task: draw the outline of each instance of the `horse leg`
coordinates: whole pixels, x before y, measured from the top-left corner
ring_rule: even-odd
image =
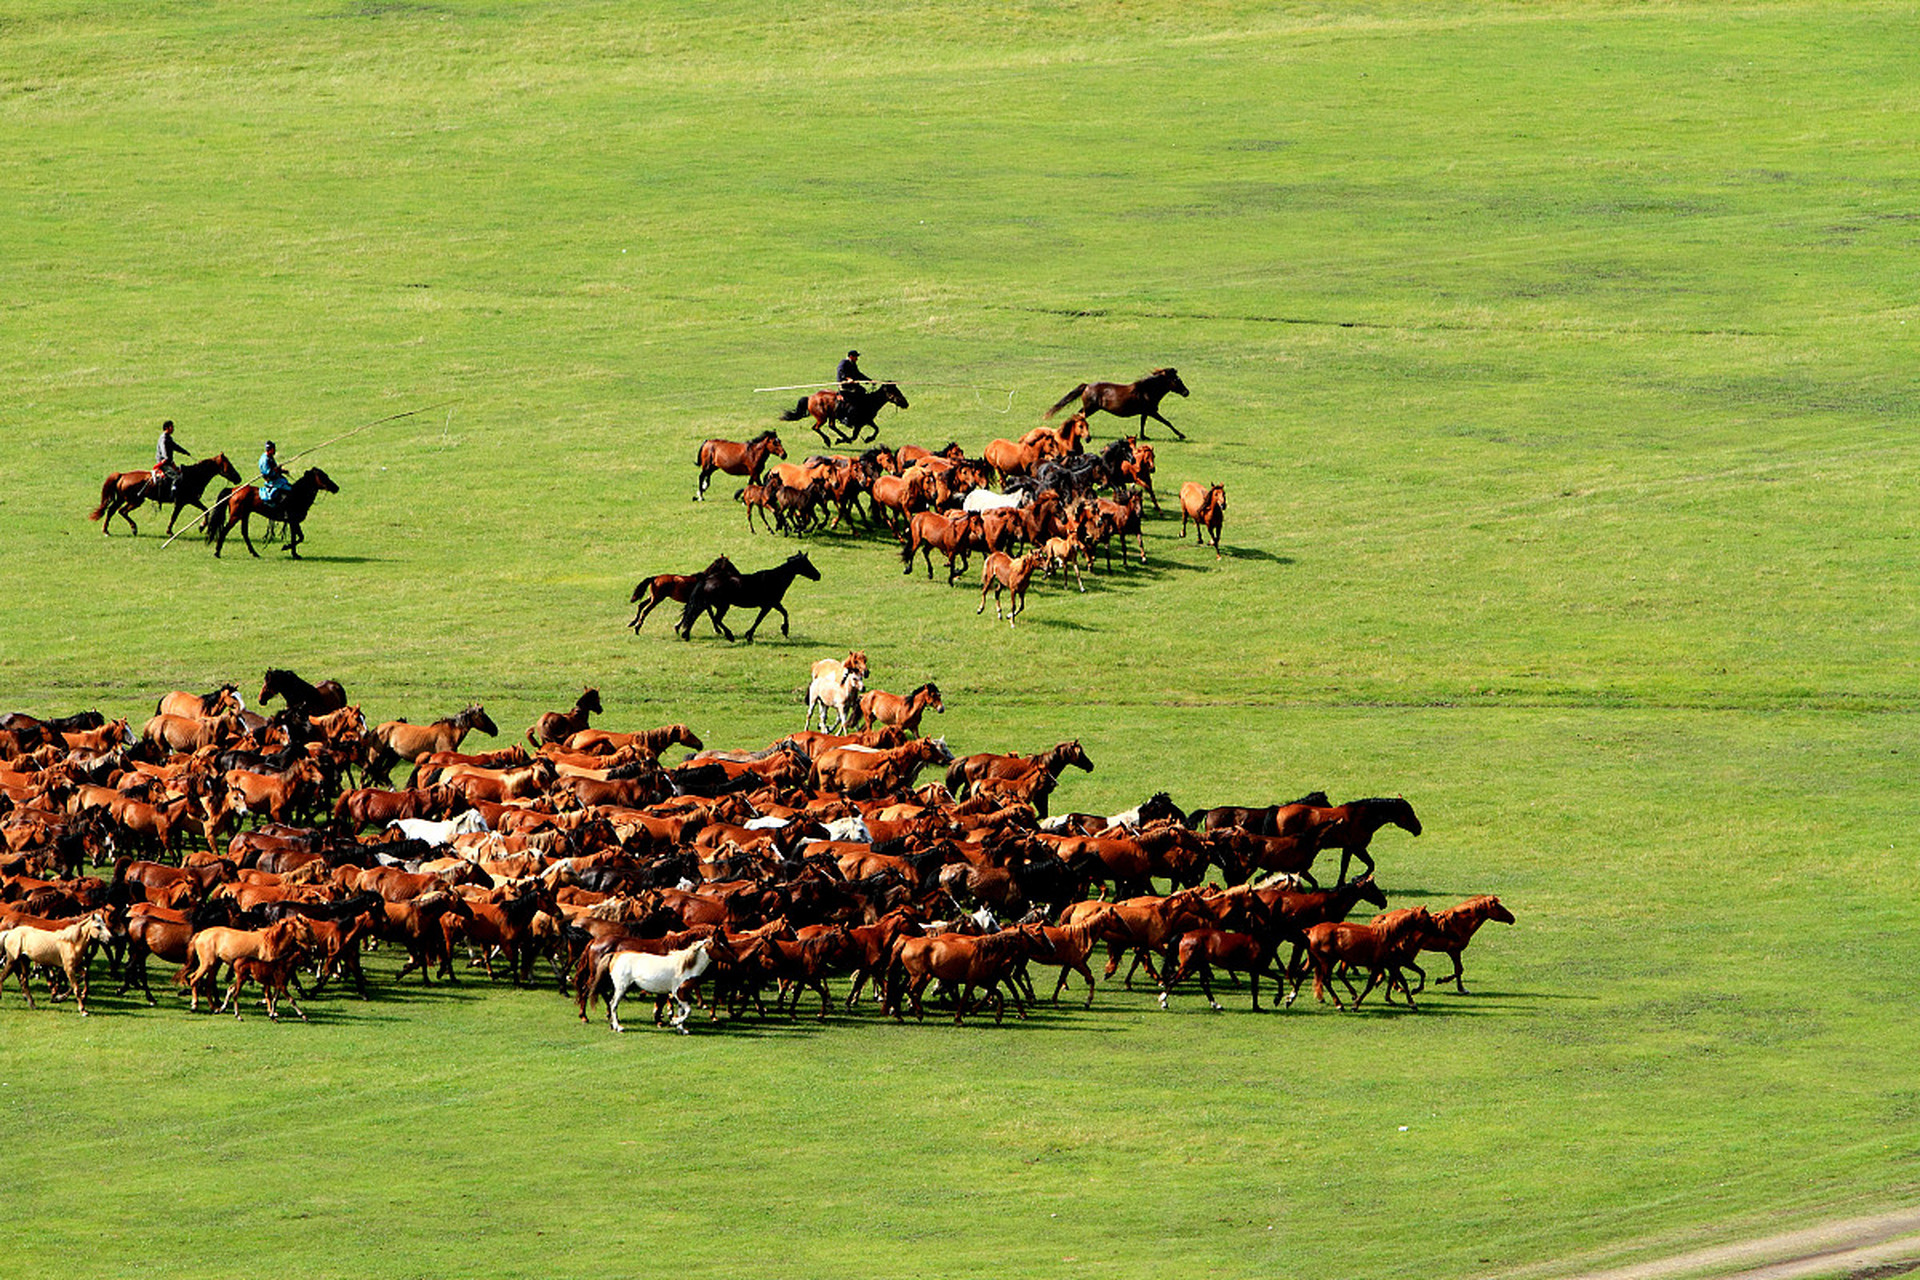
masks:
[[[258,553],[250,539],[250,512],[243,512],[241,519],[241,529],[243,536],[243,540],[252,558],[260,558]]]
[[[607,999],[607,1005],[609,1025],[614,1032],[624,1032],[625,1028],[617,1019],[617,1007],[626,990],[625,984],[616,978],[613,983],[613,988]]]
[[[703,501],[705,492],[709,486],[710,479],[714,469],[710,466],[703,464],[700,473],[697,483],[697,489],[695,501]]]
[[[779,609],[783,617],[782,630],[783,636],[787,634],[786,617],[785,610],[776,604],[763,607],[760,611],[754,622],[745,633],[744,638],[747,643],[752,643],[758,626],[763,622],[766,616],[775,609]]]
[[[289,540],[284,545],[283,549],[289,552],[291,558],[296,560],[300,558],[297,551],[297,547],[304,539],[301,525],[297,522],[288,524]]]

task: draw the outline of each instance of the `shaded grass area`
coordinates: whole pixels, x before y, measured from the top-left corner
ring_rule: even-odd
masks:
[[[479,696],[507,734],[596,683],[616,728],[687,719],[711,742],[751,745],[797,725],[806,662],[861,646],[889,689],[937,678],[953,711],[933,723],[964,751],[1084,740],[1097,771],[1068,777],[1061,803],[1110,812],[1164,787],[1182,804],[1404,792],[1428,829],[1375,846],[1396,906],[1498,891],[1521,919],[1468,952],[1469,987],[1417,1015],[1211,1012],[1118,994],[1014,1028],[748,1027],[685,1039],[579,1029],[557,997],[489,990],[316,1004],[311,1028],[141,1012],[107,999],[87,1022],[5,1001],[0,1071],[18,1143],[77,1157],[27,1186],[4,1234],[28,1271],[219,1273],[270,1250],[304,1273],[586,1272],[658,1256],[684,1272],[1482,1274],[1577,1254],[1601,1259],[1911,1195],[1920,1125],[1907,1073],[1916,467],[1908,273],[1920,205],[1911,167],[1912,14],[1899,5],[1613,6],[690,6],[324,4],[21,6],[0,20],[0,316],[0,518],[9,532],[0,664],[6,706],[142,715],[159,693],[282,666],[341,679],[374,718],[441,716]],[[753,434],[786,404],[750,388],[822,378],[849,344],[914,402],[881,418],[893,443],[1015,437],[1072,383],[1176,363],[1195,395],[1168,408],[1191,442],[1157,442],[1164,496],[1188,478],[1228,485],[1224,561],[1148,522],[1148,565],[1037,593],[1017,633],[974,616],[975,591],[904,578],[885,538],[834,533],[808,542],[825,580],[795,590],[793,636],[742,648],[622,631],[634,579],[711,560],[772,564],[790,547],[746,532],[729,484],[691,503],[698,439]],[[297,451],[370,419],[451,398],[453,407],[350,438],[318,456],[343,491],[318,503],[302,566],[100,533],[83,519],[102,472],[139,465],[163,416],[197,452]]]

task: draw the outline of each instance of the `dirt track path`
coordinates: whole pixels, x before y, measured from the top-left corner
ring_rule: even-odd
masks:
[[[1724,1280],[1809,1280],[1815,1277],[1891,1277],[1920,1271],[1920,1208],[1910,1208],[1818,1225],[1771,1237],[1711,1247],[1652,1261],[1599,1271],[1566,1274],[1570,1280],[1668,1280],[1679,1277],[1718,1277]]]

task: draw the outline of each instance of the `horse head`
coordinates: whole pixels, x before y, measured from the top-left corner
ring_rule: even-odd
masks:
[[[878,388],[882,403],[889,403],[904,409],[909,408],[909,403],[895,383],[891,382],[881,383]]]
[[[339,488],[322,469],[315,467],[305,472],[300,479],[300,483],[311,483],[314,488],[327,492],[338,494]]]
[[[1188,397],[1190,393],[1188,389],[1179,377],[1176,370],[1170,366],[1154,370],[1148,378],[1164,380],[1167,384],[1167,389],[1183,397]]]
[[[224,453],[220,453],[208,460],[215,464],[216,473],[228,481],[238,484],[242,478],[237,469]]]
[[[806,553],[800,552],[790,557],[785,566],[790,568],[799,575],[818,582],[822,576],[810,560]]]
[[[456,719],[470,728],[476,728],[488,736],[496,736],[498,732],[497,727],[484,710],[482,704],[474,703],[465,708]]]
[[[577,700],[575,706],[576,710],[598,714],[604,713],[597,688],[587,687]]]

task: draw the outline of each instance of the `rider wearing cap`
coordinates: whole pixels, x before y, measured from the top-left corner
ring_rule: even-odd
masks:
[[[866,383],[874,382],[858,366],[857,361],[860,353],[856,350],[849,350],[837,367],[835,376],[840,396],[840,408],[834,417],[844,423],[851,404],[851,393]]]
[[[179,468],[174,459],[176,454],[194,455],[174,439],[174,423],[167,419],[163,424],[156,446],[155,463],[149,482],[149,490],[158,500],[170,490],[172,483],[179,473]]]
[[[262,502],[271,508],[277,508],[291,487],[286,473],[277,460],[275,443],[268,439],[258,465],[261,482],[259,488]]]

